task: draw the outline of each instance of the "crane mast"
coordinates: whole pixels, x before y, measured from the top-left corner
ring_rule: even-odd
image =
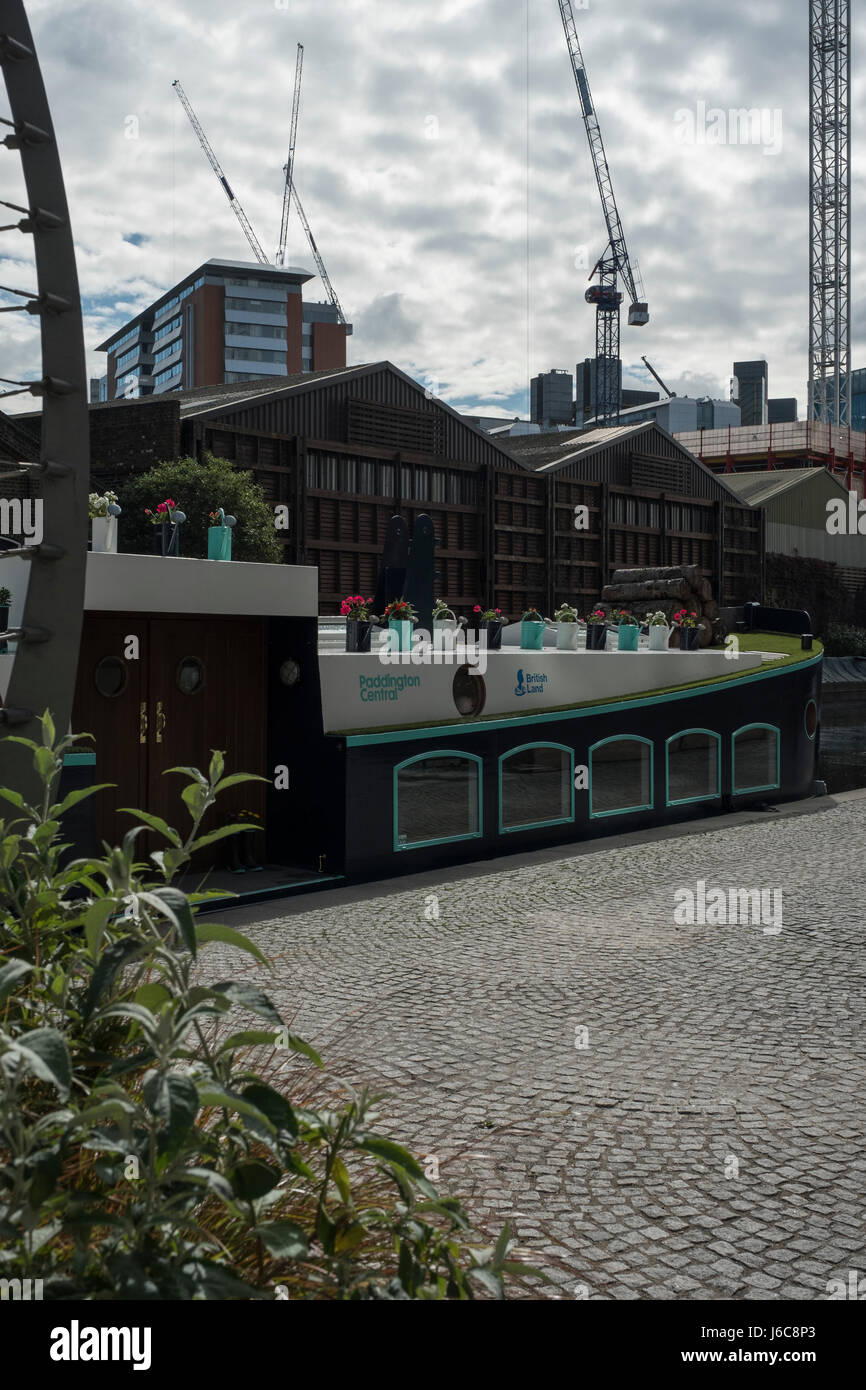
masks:
[[[342,307],[328,275],[311,230],[295,186],[292,184],[291,194],[303,227],[321,280],[324,286],[328,300],[338,314],[339,320],[344,326],[347,322]]]
[[[302,44],[298,43],[289,145],[285,173],[286,177],[283,201],[280,237],[276,260],[277,266],[283,266],[285,259],[288,223],[292,200],[293,184],[293,172],[296,143],[304,49]]]
[[[227,179],[179,81],[175,80],[172,85],[184,108],[201,146],[213,170],[221,184],[232,208],[259,263],[268,264],[268,259]]]
[[[595,410],[596,420],[605,425],[617,424],[620,410],[619,339],[621,293],[618,288],[618,277],[622,276],[630,298],[628,323],[638,327],[648,322],[649,315],[639,278],[632,266],[613,189],[610,171],[579,42],[571,0],[559,0],[559,7],[579,98],[608,236],[608,245],[588,278],[599,276],[599,284],[586,291],[585,299],[596,307],[596,355]]]

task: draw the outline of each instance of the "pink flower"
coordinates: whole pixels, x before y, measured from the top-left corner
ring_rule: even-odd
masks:
[[[482,611],[481,606],[476,604],[473,609],[474,612],[479,613]]]

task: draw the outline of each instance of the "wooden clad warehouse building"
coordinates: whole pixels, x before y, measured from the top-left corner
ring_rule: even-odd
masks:
[[[270,502],[288,507],[289,529],[282,535],[287,561],[319,567],[321,613],[336,612],[345,593],[373,593],[387,520],[398,512],[411,524],[421,512],[431,515],[439,544],[438,589],[456,609],[492,601],[511,617],[532,603],[549,613],[563,600],[584,608],[597,599],[615,568],[685,563],[701,565],[722,605],[762,598],[762,516],[654,422],[615,429],[498,439],[480,431],[389,362],[175,393],[154,398],[166,447],[146,432],[150,400],[96,407],[92,413],[93,480],[104,486],[160,457],[211,452],[253,472]],[[136,442],[124,440],[123,413],[136,411]],[[575,530],[575,507],[588,508],[588,529]]]

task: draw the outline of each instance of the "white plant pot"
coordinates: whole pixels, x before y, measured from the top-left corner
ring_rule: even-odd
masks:
[[[649,650],[654,651],[660,651],[667,650],[671,632],[670,626],[655,625],[651,625],[648,630],[649,642]]]
[[[457,619],[441,619],[433,621],[433,642],[434,650],[445,651],[450,651],[454,649],[455,641],[455,635],[459,626]]]
[[[95,517],[91,519],[91,547],[93,552],[117,553],[117,516],[107,516],[105,517]]]
[[[579,624],[575,622],[557,622],[557,649],[565,651],[576,651],[578,647]]]

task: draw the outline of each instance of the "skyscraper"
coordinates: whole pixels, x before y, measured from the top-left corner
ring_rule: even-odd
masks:
[[[762,360],[734,362],[733,371],[739,385],[739,402],[741,413],[741,424],[746,425],[759,425],[768,423],[768,363]]]
[[[574,421],[573,378],[570,372],[565,369],[552,369],[531,379],[531,406],[530,417],[533,422],[542,425],[570,424]]]

